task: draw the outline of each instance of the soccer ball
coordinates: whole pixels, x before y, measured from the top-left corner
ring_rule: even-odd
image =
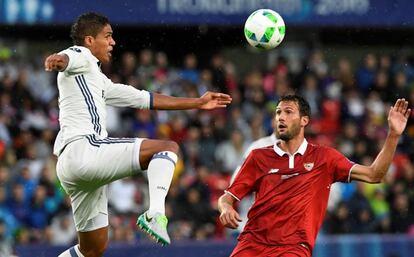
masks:
[[[263,49],[272,49],[279,45],[282,41],[285,35],[285,24],[283,18],[276,12],[272,10],[268,9],[260,9],[253,12],[248,18],[245,23],[244,29],[244,33],[247,40],[250,45],[256,48]]]

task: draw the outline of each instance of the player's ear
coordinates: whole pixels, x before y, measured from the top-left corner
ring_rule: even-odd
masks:
[[[85,36],[84,41],[84,45],[87,47],[91,46],[93,44],[94,38],[91,36]]]
[[[302,116],[301,119],[301,126],[304,127],[308,125],[310,120],[309,117],[310,116]]]

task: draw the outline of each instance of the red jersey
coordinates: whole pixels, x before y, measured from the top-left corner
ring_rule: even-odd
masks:
[[[286,245],[307,243],[312,250],[326,211],[331,184],[338,181],[349,182],[351,169],[354,164],[333,148],[310,144],[309,145],[305,139],[296,153],[292,156],[281,149],[276,145],[253,150],[243,164],[234,181],[226,191],[238,200],[242,199],[246,195],[252,192],[256,192],[256,199],[248,214],[248,221],[243,231],[239,236],[239,240],[250,240],[258,243],[272,245]]]

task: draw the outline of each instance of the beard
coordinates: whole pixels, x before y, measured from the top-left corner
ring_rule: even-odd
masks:
[[[285,133],[280,133],[279,130],[276,129],[276,136],[277,138],[282,140],[286,142],[287,142],[296,137],[300,132],[300,130],[301,128],[299,123],[294,123],[296,124],[292,124],[292,127],[284,132]]]

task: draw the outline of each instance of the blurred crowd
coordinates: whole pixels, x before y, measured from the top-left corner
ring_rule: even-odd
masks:
[[[110,65],[102,66],[102,71],[115,82],[128,84],[137,88],[176,96],[197,97],[209,90],[224,92],[232,95],[233,101],[229,108],[211,111],[194,110],[188,111],[158,111],[108,107],[108,131],[111,136],[156,138],[175,140],[180,146],[181,152],[167,200],[167,213],[172,240],[226,239],[236,236],[237,232],[224,229],[218,222],[217,199],[228,185],[232,173],[242,161],[242,155],[252,141],[272,133],[271,122],[278,97],[284,94],[295,92],[304,96],[310,103],[312,110],[311,124],[307,128],[308,141],[335,147],[353,161],[369,165],[377,154],[387,134],[387,116],[390,105],[398,98],[403,97],[414,103],[414,65],[406,54],[396,56],[368,53],[356,64],[344,56],[328,64],[324,51],[316,49],[297,61],[280,55],[271,67],[260,69],[253,68],[241,75],[237,64],[219,51],[202,63],[197,54],[189,53],[172,65],[166,53],[144,48],[138,52],[124,52]],[[58,130],[58,99],[56,85],[56,74],[45,72],[43,68],[44,56],[40,54],[33,60],[12,55],[0,55],[0,241],[3,248],[15,244],[45,243],[54,245],[73,244],[76,238],[71,212],[70,201],[61,188],[55,174],[56,157],[52,155],[53,142]],[[322,234],[365,233],[404,233],[414,235],[414,124],[411,118],[408,127],[398,146],[397,154],[383,184],[375,185],[358,183],[336,184],[332,187],[327,214],[322,230]],[[145,171],[141,175],[114,182],[109,186],[110,236],[112,242],[134,242],[149,239],[136,228],[136,217],[148,207],[148,190]]]

